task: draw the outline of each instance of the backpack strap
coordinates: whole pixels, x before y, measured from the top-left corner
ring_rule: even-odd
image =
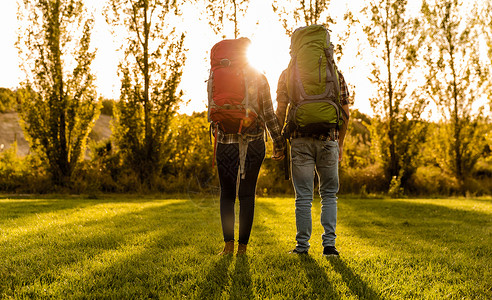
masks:
[[[209,132],[209,140],[211,146],[212,144],[213,128],[213,123],[211,122],[210,121]]]
[[[245,179],[245,174],[246,172],[245,167],[246,155],[247,157],[248,142],[245,136],[241,135],[239,135],[239,169],[240,177],[241,179]]]
[[[334,74],[336,78],[335,86],[336,90],[336,98],[337,98],[335,102],[337,105],[341,113],[339,114],[340,116],[343,114],[344,119],[348,121],[349,118],[347,114],[343,109],[340,100],[341,93],[340,89],[339,78],[338,70],[335,64],[333,62],[334,69]],[[325,48],[325,54],[327,58],[328,59],[334,62],[334,58],[331,49]]]

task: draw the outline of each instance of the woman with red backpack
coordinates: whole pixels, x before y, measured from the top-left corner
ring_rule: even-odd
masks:
[[[211,50],[211,69],[208,84],[208,93],[209,97],[208,114],[215,137],[214,155],[216,159],[220,184],[220,214],[225,245],[221,255],[233,254],[234,250],[235,199],[237,194],[239,201],[239,218],[238,255],[245,254],[251,231],[254,215],[256,184],[260,168],[265,156],[265,126],[273,139],[274,151],[273,159],[280,160],[284,157],[285,141],[281,134],[281,128],[273,109],[269,85],[265,76],[250,66],[247,59],[247,50],[250,44],[250,40],[246,38],[219,41]]]

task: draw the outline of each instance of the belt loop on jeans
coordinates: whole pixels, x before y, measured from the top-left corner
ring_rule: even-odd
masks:
[[[338,132],[335,128],[331,128],[333,129],[330,129],[328,136],[328,140],[330,141],[334,141],[338,140]]]

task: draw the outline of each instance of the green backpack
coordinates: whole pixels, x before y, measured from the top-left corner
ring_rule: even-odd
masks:
[[[343,121],[340,100],[340,89],[337,70],[333,56],[333,44],[331,44],[329,32],[323,25],[312,25],[299,28],[292,35],[290,48],[291,58],[289,65],[286,71],[286,83],[290,106],[284,130],[284,135],[289,136],[294,129],[302,133],[309,133],[318,134],[327,133],[334,128],[339,129]]]

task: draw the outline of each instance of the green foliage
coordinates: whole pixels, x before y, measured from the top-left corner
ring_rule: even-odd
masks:
[[[102,115],[113,116],[114,106],[115,108],[116,102],[117,101],[109,99],[105,99],[101,97],[99,100],[101,104],[101,108],[100,112]]]
[[[486,145],[486,136],[492,128],[489,122],[478,118],[471,123],[461,129],[462,138],[460,144],[460,154],[462,158],[459,167],[464,177],[470,177],[477,162],[483,154],[483,150]],[[457,168],[454,149],[455,144],[453,140],[448,138],[453,136],[455,128],[454,124],[443,123],[435,130],[430,146],[432,150],[432,157],[442,170],[455,176],[458,172]]]
[[[347,168],[341,167],[339,172],[340,190],[340,194],[380,194],[386,192],[388,189],[388,184],[386,180],[383,168],[377,164],[372,164],[362,168]]]
[[[404,189],[401,186],[401,177],[403,176],[394,176],[391,180],[388,192],[388,195],[392,198],[400,198],[402,197],[404,193]]]
[[[418,163],[419,145],[425,140],[426,132],[425,124],[419,120],[427,104],[426,100],[420,95],[413,76],[418,76],[419,72],[414,70],[418,63],[416,52],[420,45],[417,22],[408,17],[406,10],[407,1],[397,0],[390,1],[383,0],[369,3],[365,10],[369,15],[370,19],[363,27],[374,54],[371,61],[372,65],[372,71],[370,79],[377,89],[377,95],[369,101],[376,115],[370,127],[374,156],[383,167],[385,171],[387,185],[395,176],[403,187],[407,186],[407,181],[415,170]]]
[[[64,186],[68,185],[77,164],[83,155],[87,138],[98,114],[97,101],[90,66],[95,54],[90,48],[93,19],[85,12],[82,1],[52,1],[42,0],[32,1],[24,0],[20,6],[19,12],[24,34],[20,36],[18,46],[27,78],[20,96],[20,114],[25,135],[32,149],[46,159],[54,184]]]
[[[0,88],[0,113],[2,113],[15,110],[17,105],[16,93],[6,88]]]
[[[163,172],[162,176],[167,180],[175,182],[182,182],[181,188],[172,192],[183,192],[191,190],[195,192],[208,191],[218,186],[216,170],[212,168],[213,154],[213,139],[210,135],[210,126],[207,119],[207,112],[195,113],[190,116],[183,114],[178,115],[172,122],[170,128],[170,145],[165,158],[166,162],[163,167]]]
[[[124,31],[128,34],[125,38],[125,60],[120,64],[119,69],[122,84],[120,99],[115,108],[114,134],[117,146],[121,152],[125,165],[131,168],[137,175],[141,184],[145,184],[150,187],[157,182],[171,145],[169,129],[171,121],[181,100],[182,92],[178,90],[185,58],[183,43],[185,34],[176,34],[176,28],[169,25],[177,12],[178,6],[177,2],[147,0],[134,3],[118,0],[111,0],[106,14],[109,24]]]
[[[30,155],[22,158],[17,155],[17,144],[15,141],[9,148],[0,152],[0,191],[11,193],[45,193],[53,191],[53,187],[49,184],[50,180],[43,163],[37,155]]]
[[[459,189],[459,185],[456,179],[452,176],[447,173],[443,172],[439,167],[431,165],[432,166],[423,166],[419,167],[413,175],[411,179],[411,183],[412,187],[416,190],[418,194],[423,195],[435,196],[440,195],[450,195],[458,193]]]
[[[90,147],[91,159],[84,161],[81,168],[78,170],[76,178],[71,189],[77,193],[91,193],[93,194],[101,192],[108,193],[125,192],[129,192],[133,190],[135,186],[129,187],[126,185],[122,184],[122,177],[124,177],[125,169],[121,162],[121,157],[114,149],[111,140],[103,140],[99,142],[91,142]]]
[[[219,1],[209,0],[205,0],[206,8],[206,12],[209,22],[210,26],[216,34],[221,34],[222,38],[227,38],[225,37],[234,38],[238,38],[240,35],[240,28],[238,27],[239,19],[245,15],[249,5],[250,0],[225,0]],[[234,30],[233,35],[229,35],[225,33],[225,30],[227,22],[232,22],[234,25]]]
[[[210,136],[206,112],[190,115],[177,115],[172,121],[169,128],[169,142],[163,156],[164,162],[151,184],[141,182],[137,173],[125,164],[123,154],[112,139],[90,142],[88,155],[75,171],[70,186],[63,188],[54,187],[49,183],[46,165],[38,155],[30,155],[26,157],[18,157],[13,150],[6,151],[2,159],[0,185],[0,191],[9,192],[34,192],[38,193],[61,192],[96,195],[100,193],[151,193],[156,192],[202,194],[219,194],[219,186],[216,169],[212,168],[213,142]],[[442,158],[441,152],[447,151],[446,141],[441,140],[442,131],[449,127],[442,123],[424,123],[420,124],[427,128],[426,141],[412,145],[420,151],[412,161],[415,165],[408,164],[403,170],[412,170],[392,178],[393,186],[388,179],[379,151],[386,147],[378,145],[381,141],[372,137],[369,130],[379,121],[354,110],[346,137],[344,156],[340,166],[340,194],[351,194],[370,195],[388,192],[395,196],[402,196],[402,187],[405,195],[417,195],[428,196],[465,194],[472,195],[492,194],[492,169],[490,125],[484,118],[475,128],[484,138],[476,141],[474,158],[476,162],[473,170],[466,178],[464,191],[460,190],[460,186],[452,171]],[[271,160],[272,144],[270,140],[266,145],[266,157],[260,171],[257,186],[257,195],[293,194],[292,182],[284,180],[284,163]],[[409,142],[419,139],[409,136]],[[390,191],[391,186],[397,188]]]
[[[286,31],[287,35],[291,35],[295,29],[301,26],[307,26],[315,24],[323,25],[327,27],[334,22],[328,8],[331,0],[298,1],[282,1],[274,0],[272,6],[275,13],[277,13],[283,26]]]
[[[265,159],[260,170],[257,185],[257,194],[262,196],[273,195],[293,195],[294,191],[291,180],[285,180],[284,161],[276,161],[270,158],[270,155],[266,155]]]
[[[91,199],[72,197],[19,198],[0,198],[2,233],[0,240],[0,297],[7,299],[69,298],[166,299],[216,299],[221,298],[244,299],[353,299],[439,299],[443,298],[490,299],[492,295],[490,288],[492,255],[490,246],[492,205],[492,198],[402,199],[366,199],[341,197],[338,203],[337,246],[341,253],[339,260],[322,258],[321,229],[318,219],[321,209],[318,198],[313,202],[313,230],[309,256],[299,256],[287,254],[295,245],[294,198],[257,198],[254,222],[247,255],[243,257],[217,255],[223,245],[217,197],[137,197],[119,196]]]
[[[17,144],[15,141],[7,150],[0,152],[0,190],[11,192],[16,190],[20,186],[21,182],[18,180],[26,170],[26,167],[22,160],[18,159],[17,154]]]
[[[488,91],[483,89],[487,69],[483,67],[479,55],[479,46],[472,34],[477,25],[474,18],[469,18],[463,13],[464,7],[456,0],[446,1],[423,1],[422,10],[426,21],[425,25],[428,42],[428,52],[425,56],[425,62],[428,67],[426,74],[428,95],[433,99],[440,110],[444,121],[443,128],[439,136],[441,140],[437,143],[443,148],[436,154],[441,155],[442,167],[452,171],[454,176],[460,181],[461,188],[465,189],[464,180],[472,171],[477,160],[476,149],[482,147],[482,131],[477,128],[481,116],[473,117],[473,104],[481,97],[482,93]]]
[[[368,116],[356,110],[352,110],[351,113],[351,117],[348,126],[348,130],[344,141],[343,158],[341,165],[342,169],[350,168],[361,169],[375,163],[375,160],[371,158],[371,142],[370,133],[367,126],[370,126],[371,122]]]

